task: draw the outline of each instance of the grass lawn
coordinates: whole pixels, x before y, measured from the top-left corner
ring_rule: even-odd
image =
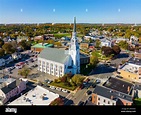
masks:
[[[51,85],[63,88],[70,90],[72,90],[72,91],[76,89],[77,86],[73,86],[72,88],[72,86],[68,86],[61,82],[59,83],[52,82]]]
[[[133,102],[134,104],[135,105],[141,105],[141,98],[137,98],[136,99],[135,98]]]
[[[92,55],[96,55],[95,56],[99,58],[97,59],[104,60],[108,60],[110,58],[105,56],[106,55],[102,55],[100,50],[97,50],[93,52]]]

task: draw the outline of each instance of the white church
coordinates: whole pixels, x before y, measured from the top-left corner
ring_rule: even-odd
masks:
[[[40,55],[38,57],[38,70],[42,72],[44,72],[50,74],[54,76],[60,77],[67,73],[70,73],[75,74],[80,73],[80,53],[78,41],[76,35],[76,18],[74,18],[74,25],[72,35],[71,42],[70,46],[68,50],[63,49],[51,48],[46,48],[40,52]]]

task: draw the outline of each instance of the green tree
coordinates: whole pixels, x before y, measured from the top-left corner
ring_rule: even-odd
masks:
[[[1,47],[0,49],[0,56],[4,56],[5,52],[4,51]]]
[[[76,74],[71,78],[73,79],[71,79],[73,83],[77,86],[81,85],[84,79],[84,76],[81,76],[80,74]]]
[[[1,38],[0,41],[0,49],[4,44],[4,42]]]
[[[5,51],[6,54],[11,54],[15,52],[16,51],[15,47],[14,49],[10,43],[5,43],[2,47]]]
[[[92,67],[96,67],[96,66],[99,61],[98,62],[98,57],[94,55],[93,54],[90,58],[90,63]]]
[[[96,40],[95,43],[96,44],[95,47],[98,48],[99,48],[101,43],[100,40]]]
[[[18,74],[25,77],[26,79],[28,75],[29,75],[30,71],[30,69],[25,66],[25,67],[18,71]]]

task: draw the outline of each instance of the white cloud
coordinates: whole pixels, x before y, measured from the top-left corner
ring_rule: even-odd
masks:
[[[23,9],[22,9],[19,11],[23,12]]]
[[[55,12],[55,9],[53,9],[53,12]]]

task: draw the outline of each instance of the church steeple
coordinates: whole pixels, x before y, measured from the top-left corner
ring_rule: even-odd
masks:
[[[72,35],[71,42],[69,50],[69,54],[71,55],[72,61],[72,65],[74,69],[74,72],[75,74],[80,72],[80,54],[78,41],[76,35],[76,17],[74,17],[74,22]]]
[[[74,21],[73,32],[76,32],[76,17],[74,17]]]

